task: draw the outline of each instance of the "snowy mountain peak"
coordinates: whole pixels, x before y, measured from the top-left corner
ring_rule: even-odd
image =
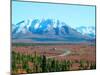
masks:
[[[88,35],[90,37],[95,38],[96,33],[95,35],[96,32],[95,31],[95,27],[92,26],[88,27],[82,26],[75,29],[83,35]]]
[[[89,28],[85,27],[80,27],[76,29],[71,28],[71,27],[64,22],[60,21],[61,20],[49,19],[41,19],[43,20],[37,19],[27,19],[29,20],[24,20],[17,23],[18,24],[13,24],[12,27],[13,38],[26,38],[26,36],[29,40],[29,38],[37,40],[37,38],[41,40],[42,39],[46,39],[53,40],[57,39],[63,41],[78,41],[89,40],[93,37],[94,39],[95,35],[95,28],[93,27],[87,27]]]

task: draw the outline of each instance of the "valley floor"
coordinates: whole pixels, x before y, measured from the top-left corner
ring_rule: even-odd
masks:
[[[83,43],[79,44],[52,44],[54,45],[50,44],[38,44],[34,45],[34,44],[29,45],[19,44],[13,44],[12,47],[12,74],[30,73],[51,72],[66,71],[83,70],[95,69],[96,67],[96,49],[95,45],[86,44],[82,44]]]

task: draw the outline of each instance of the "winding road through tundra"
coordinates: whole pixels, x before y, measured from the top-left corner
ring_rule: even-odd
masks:
[[[67,49],[60,49],[63,50],[63,53],[59,55],[55,56],[51,56],[47,57],[47,59],[50,58],[54,58],[60,56],[65,56],[71,54],[71,51]]]

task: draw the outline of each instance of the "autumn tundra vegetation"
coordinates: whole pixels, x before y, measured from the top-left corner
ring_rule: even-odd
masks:
[[[90,46],[85,45],[81,44],[83,45],[73,45],[75,46],[69,45],[45,45],[45,46],[40,44],[36,45],[21,45],[23,44],[17,45],[19,44],[13,44],[12,49],[12,63],[11,67],[12,65],[11,72],[12,70],[12,75],[21,74],[32,73],[36,73],[51,72],[68,71],[81,70],[85,70],[94,69],[96,68],[95,55],[95,47],[94,45]],[[68,54],[65,54],[65,50],[66,48],[70,50],[72,52]],[[85,52],[86,51],[88,52]]]

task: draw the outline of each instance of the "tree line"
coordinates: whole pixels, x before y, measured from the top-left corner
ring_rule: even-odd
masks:
[[[12,66],[11,70],[13,75],[17,74],[30,73],[34,73],[49,72],[54,72],[63,71],[67,71],[71,70],[71,68],[74,62],[73,62],[69,60],[65,60],[61,61],[53,59],[54,58],[49,58],[47,59],[45,55],[40,56],[36,54],[36,52],[33,54],[32,55],[19,53],[12,51],[12,60],[11,64],[12,62],[11,68]],[[92,63],[91,64],[88,62],[80,61],[79,63],[78,61],[76,62],[80,64],[79,69],[79,70],[83,70],[88,68],[91,69],[95,69],[96,68],[96,64]]]

